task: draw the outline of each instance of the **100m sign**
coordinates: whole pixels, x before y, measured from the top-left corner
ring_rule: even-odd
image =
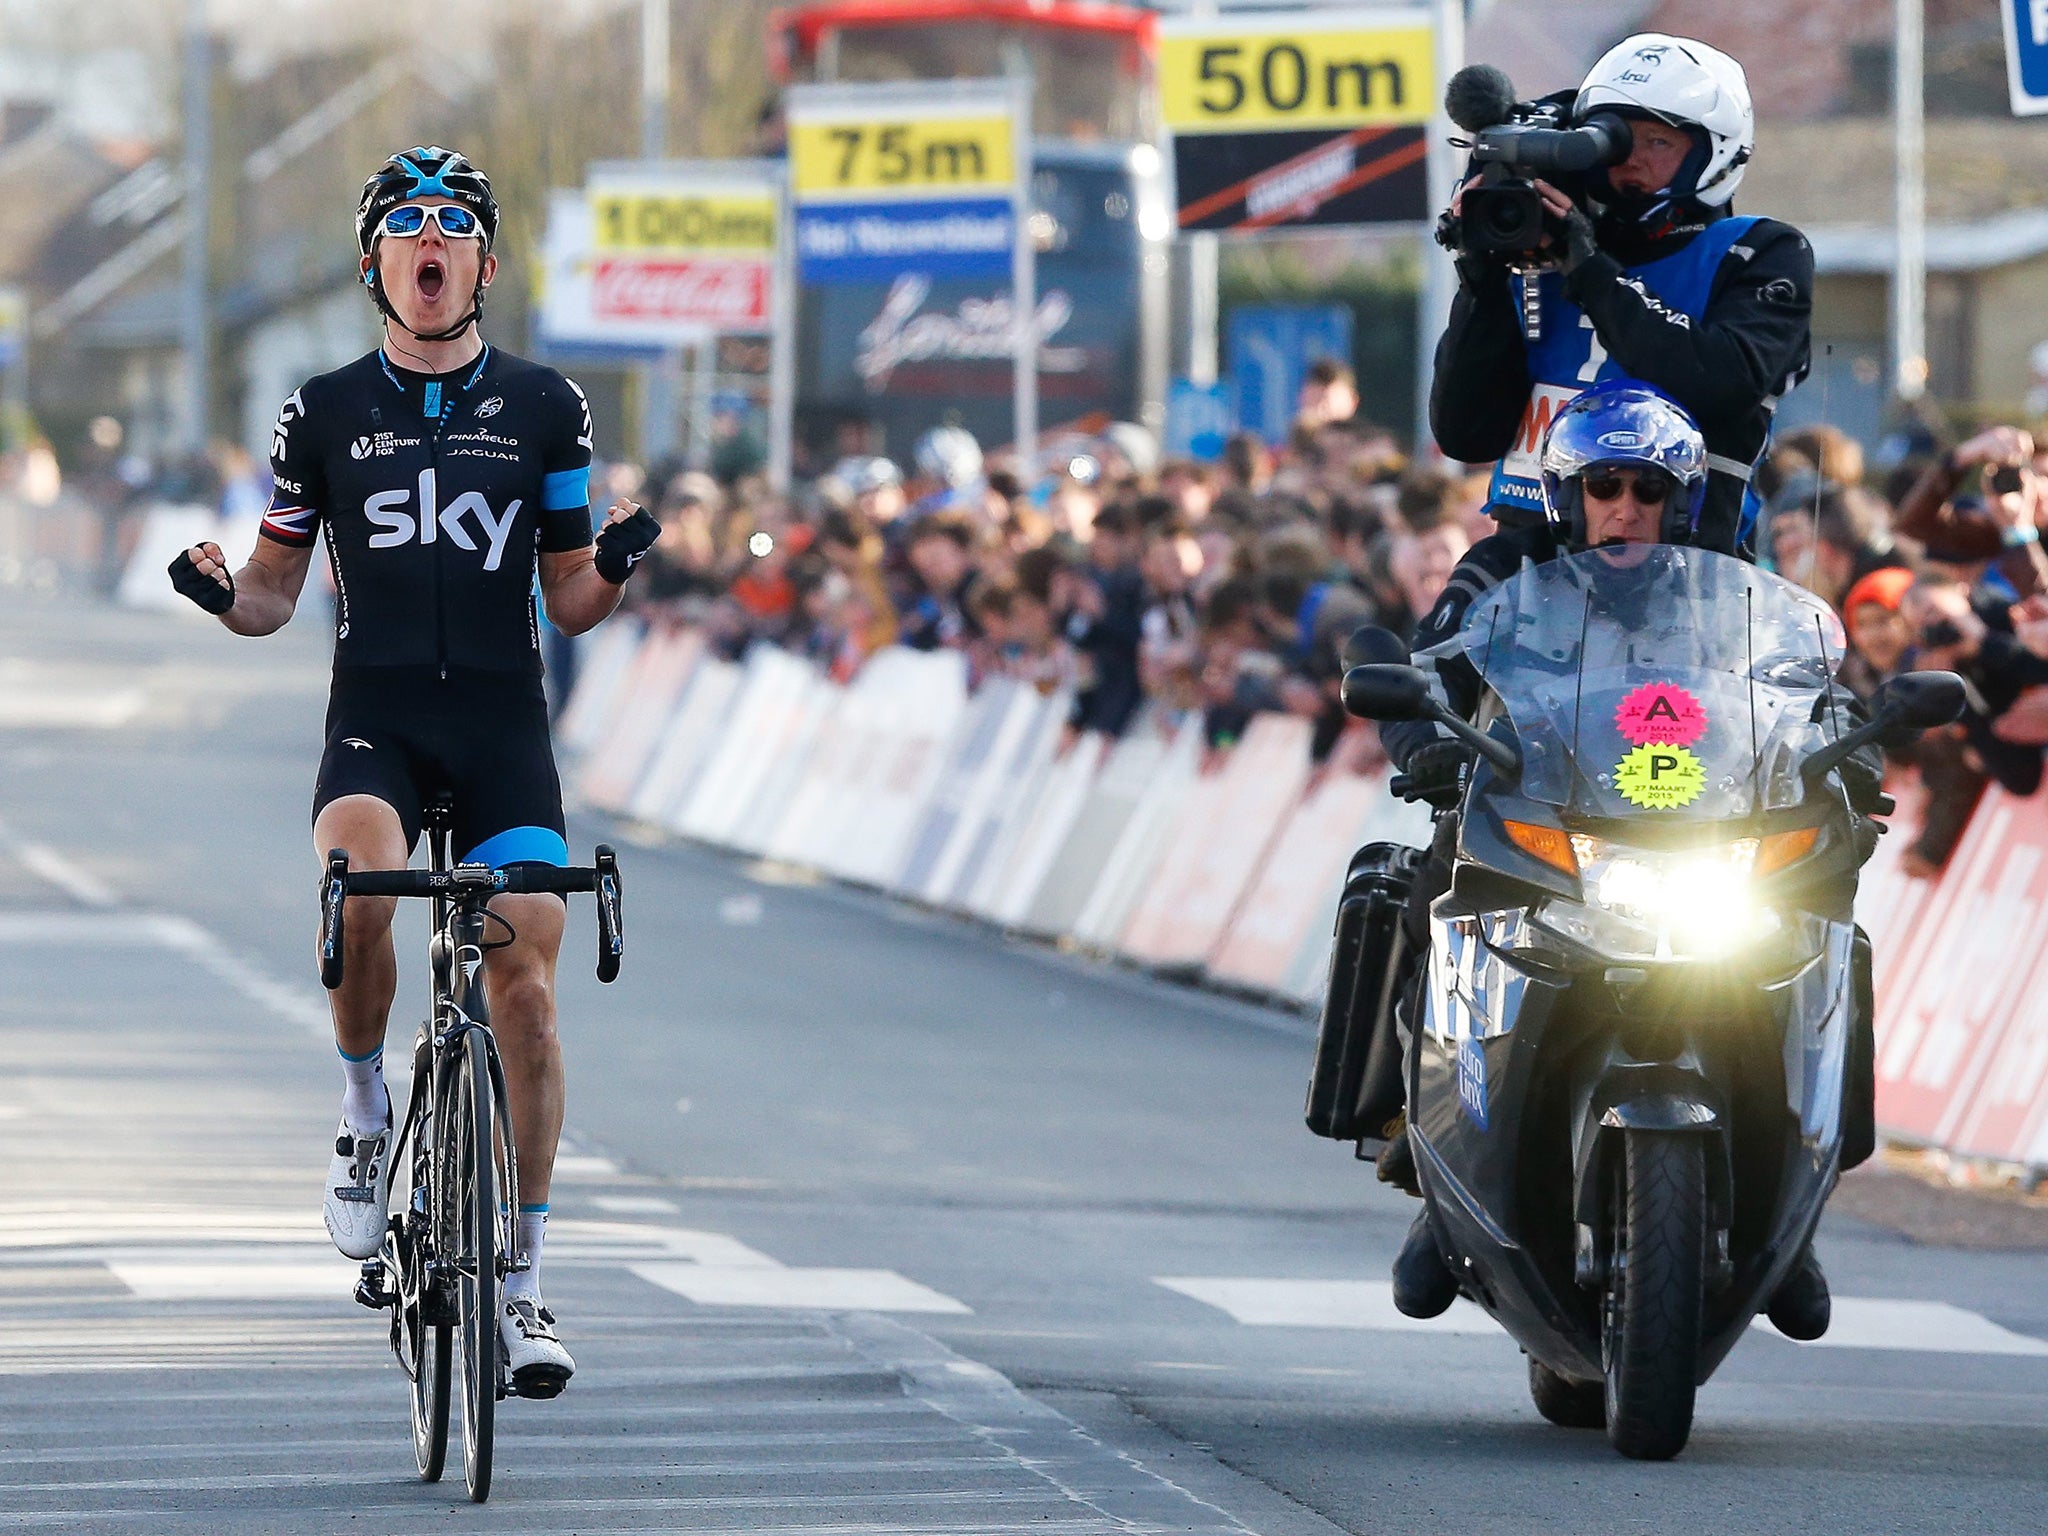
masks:
[[[1011,124],[1005,116],[854,122],[810,121],[791,125],[790,152],[793,183],[799,195],[918,193],[1008,189],[1016,179]]]
[[[1231,32],[1218,25],[1171,32],[1161,37],[1159,70],[1163,112],[1168,127],[1178,133],[1422,124],[1431,117],[1437,92],[1432,34],[1427,27],[1404,25],[1365,29],[1354,25],[1341,29],[1294,28],[1287,32]]]

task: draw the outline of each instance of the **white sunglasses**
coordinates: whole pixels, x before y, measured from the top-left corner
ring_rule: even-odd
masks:
[[[402,203],[389,210],[380,221],[379,230],[382,235],[397,238],[413,238],[421,234],[430,215],[444,236],[452,238],[481,238],[482,222],[471,210],[458,204],[442,204],[430,206]]]

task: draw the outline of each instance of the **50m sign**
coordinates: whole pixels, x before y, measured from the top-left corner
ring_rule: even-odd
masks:
[[[1165,124],[1176,134],[1424,124],[1432,116],[1437,90],[1432,30],[1397,12],[1383,22],[1353,13],[1328,19],[1244,17],[1211,23],[1180,24],[1162,33],[1158,71]]]

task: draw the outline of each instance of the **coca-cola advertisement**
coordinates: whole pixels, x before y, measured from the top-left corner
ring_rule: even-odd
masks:
[[[726,330],[768,325],[771,272],[766,261],[692,258],[684,259],[615,258],[596,261],[592,273],[592,314],[599,320],[646,320],[677,323],[698,323]]]

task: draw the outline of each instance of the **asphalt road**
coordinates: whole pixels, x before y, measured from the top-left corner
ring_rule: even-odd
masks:
[[[86,1531],[1220,1531],[2040,1531],[2048,1521],[2048,1264],[2040,1253],[1949,1251],[1831,1216],[1821,1246],[1843,1311],[1825,1347],[1753,1334],[1701,1395],[1693,1446],[1673,1465],[1625,1464],[1599,1435],[1553,1429],[1534,1413],[1517,1350],[1475,1313],[1422,1330],[1392,1314],[1382,1284],[1413,1207],[1300,1125],[1309,1036],[1302,1020],[1075,961],[857,892],[776,882],[733,860],[688,847],[627,845],[629,952],[620,983],[597,987],[588,901],[575,912],[562,991],[572,1134],[556,1192],[545,1283],[581,1370],[561,1400],[504,1405],[496,1496],[484,1512],[412,1475],[403,1382],[319,1227],[318,1190],[340,1085],[310,962],[314,862],[305,820],[325,682],[322,634],[309,624],[257,645],[187,619],[0,596],[0,1332],[0,1519],[17,1528]],[[404,931],[400,1032],[423,986],[418,916]],[[620,830],[575,818],[573,847]]]

